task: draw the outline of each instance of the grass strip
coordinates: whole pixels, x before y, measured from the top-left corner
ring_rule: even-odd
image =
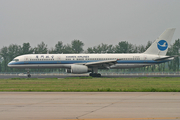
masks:
[[[0,79],[0,91],[3,92],[28,92],[26,91],[35,92],[180,92],[180,78],[164,78],[166,77],[160,78],[152,78],[148,77],[138,78],[102,78],[82,77],[70,77],[68,78],[63,78],[59,79],[55,78],[47,78],[43,79],[31,78],[20,78],[4,79]]]

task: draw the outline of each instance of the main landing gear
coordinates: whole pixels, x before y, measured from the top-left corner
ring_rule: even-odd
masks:
[[[98,73],[98,68],[92,68],[92,70],[90,74],[89,75],[89,76],[96,77],[101,77],[101,75],[102,74]]]

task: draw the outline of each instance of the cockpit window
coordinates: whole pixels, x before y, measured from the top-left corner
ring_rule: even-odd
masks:
[[[18,61],[20,60],[18,59],[13,59],[13,61],[17,62]]]

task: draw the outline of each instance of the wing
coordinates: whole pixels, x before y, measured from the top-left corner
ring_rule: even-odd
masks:
[[[95,67],[102,68],[109,69],[109,67],[116,64],[119,59],[115,59],[117,60],[106,60],[95,62],[90,62],[83,64],[89,67]]]

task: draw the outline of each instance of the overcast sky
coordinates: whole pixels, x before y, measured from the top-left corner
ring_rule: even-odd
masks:
[[[54,47],[58,42],[58,41],[62,41],[64,44],[71,43],[72,40],[76,39],[81,40],[85,44],[84,49],[98,45],[102,43],[115,45],[122,41],[127,41],[130,43],[138,45],[142,44],[145,45],[149,40],[153,41],[167,28],[176,28],[172,43],[173,44],[176,39],[180,38],[180,0],[0,0],[0,49],[4,46],[8,46],[11,44],[16,44],[21,45],[24,43],[29,42],[33,48],[34,47],[43,41],[48,45],[48,48]]]

